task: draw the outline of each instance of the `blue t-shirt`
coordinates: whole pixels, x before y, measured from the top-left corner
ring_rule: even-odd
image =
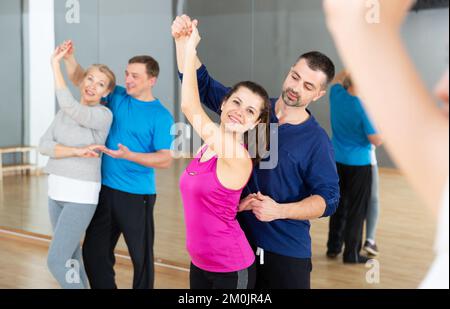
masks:
[[[305,123],[298,125],[285,124],[278,127],[278,165],[272,169],[261,169],[258,165],[253,171],[252,176],[243,193],[243,198],[252,193],[260,192],[270,197],[280,204],[298,202],[313,195],[320,195],[326,202],[326,209],[323,215],[325,217],[333,215],[337,208],[339,201],[339,182],[331,140],[312,115]],[[251,211],[240,214],[239,221],[251,244],[273,253],[296,258],[311,258],[310,222],[297,220],[279,220],[268,223],[260,222]],[[219,113],[223,98],[231,89],[224,86],[210,76],[204,65],[197,72],[201,101],[214,112]],[[279,123],[275,113],[275,104],[278,99],[271,99],[272,106],[271,123]],[[268,157],[265,161],[270,161]]]
[[[114,116],[113,123],[106,144],[109,149],[118,150],[118,144],[121,144],[129,148],[131,152],[144,153],[153,153],[163,150],[170,150],[172,145],[173,138],[170,132],[174,121],[169,111],[157,100],[150,102],[145,102],[135,99],[127,94],[126,89],[118,86],[106,99],[107,106],[112,112]],[[153,168],[149,168],[127,160],[117,159],[104,155],[102,161],[102,184],[114,189],[132,194],[147,195],[156,194],[155,176]]]
[[[371,154],[372,146],[368,138],[369,135],[373,135],[377,133],[366,113],[359,98],[351,95],[348,92],[342,85],[336,84],[331,88],[330,95],[330,108],[332,132],[333,132],[332,140],[336,156],[336,162],[346,165],[353,166],[360,166],[371,165]]]

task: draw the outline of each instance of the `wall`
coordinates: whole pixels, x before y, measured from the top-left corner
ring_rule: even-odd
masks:
[[[34,146],[38,146],[40,139],[54,119],[55,111],[55,92],[53,75],[50,62],[51,56],[54,51],[55,46],[54,25],[54,0],[25,0],[24,3],[24,75],[24,102],[24,139],[26,144]],[[47,157],[39,156],[38,164],[42,167],[46,165]],[[30,161],[34,162],[34,156],[32,156]]]
[[[0,90],[1,97],[0,104],[0,147],[14,146],[22,144],[23,140],[23,110],[22,87],[22,28],[21,19],[22,9],[20,0],[2,0],[0,3],[0,40],[1,44],[0,53]],[[14,157],[4,155],[4,164],[10,164],[16,161]]]

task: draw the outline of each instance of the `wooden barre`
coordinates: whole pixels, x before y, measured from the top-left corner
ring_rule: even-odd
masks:
[[[26,152],[30,152],[36,150],[36,147],[26,146],[25,147],[21,147],[17,146],[18,147],[0,147],[0,154],[20,153]]]
[[[28,163],[7,165],[3,166],[3,160],[2,156],[5,154],[11,154],[18,153],[22,154],[22,158],[25,163],[25,159],[24,155],[29,152],[36,151],[36,163],[37,161],[37,147],[29,146],[14,146],[12,147],[0,147],[0,183],[4,182],[3,181],[3,176],[5,172],[15,172],[30,171],[37,170],[38,164],[26,164]]]

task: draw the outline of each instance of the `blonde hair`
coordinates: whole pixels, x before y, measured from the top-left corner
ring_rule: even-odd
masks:
[[[102,73],[105,74],[109,81],[108,87],[108,91],[113,91],[116,86],[116,76],[108,66],[101,64],[93,64],[87,69],[84,77],[85,77],[94,69],[96,69]]]

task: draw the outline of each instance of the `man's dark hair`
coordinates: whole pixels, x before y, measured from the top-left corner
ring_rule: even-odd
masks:
[[[316,71],[320,71],[324,73],[327,77],[327,81],[325,87],[330,84],[333,80],[335,76],[335,66],[331,59],[322,53],[314,51],[304,54],[297,59],[297,64],[300,60],[305,59],[308,65],[312,70]]]
[[[129,60],[129,64],[133,64],[138,63],[143,64],[146,66],[146,70],[149,77],[158,77],[160,72],[160,68],[158,63],[153,57],[144,55],[145,56],[136,56],[132,58]]]

